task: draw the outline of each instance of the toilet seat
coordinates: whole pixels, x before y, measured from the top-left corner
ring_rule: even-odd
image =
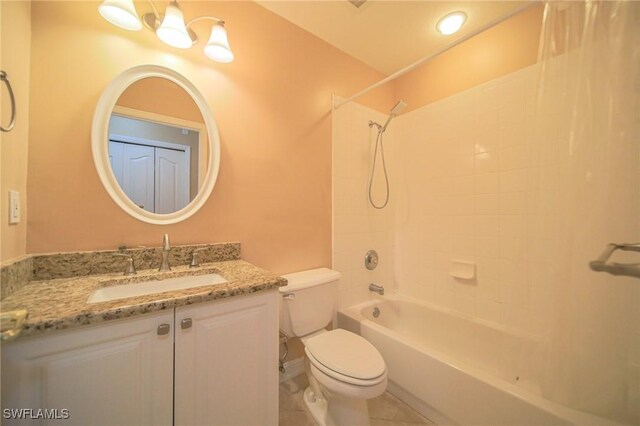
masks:
[[[330,395],[342,397],[360,399],[364,400],[374,398],[381,395],[386,390],[387,384],[387,374],[385,373],[375,381],[367,381],[366,385],[359,385],[346,382],[335,378],[326,374],[320,370],[311,362],[309,368],[312,376],[323,388],[323,392]]]
[[[305,341],[305,351],[312,365],[327,376],[339,381],[359,386],[374,386],[386,380],[386,366],[382,357],[376,348],[364,338],[358,335],[342,329],[337,329],[319,334]]]

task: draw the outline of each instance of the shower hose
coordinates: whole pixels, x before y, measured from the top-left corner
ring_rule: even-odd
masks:
[[[372,169],[369,183],[368,192],[369,200],[372,206],[377,209],[383,209],[388,204],[390,192],[389,187],[389,183],[385,160],[383,145],[383,137],[384,129],[379,127],[378,128],[378,133],[376,139]],[[382,165],[384,173],[386,189],[386,195],[384,203],[380,205],[376,205],[373,200],[372,193],[372,188],[376,165],[378,146],[380,146],[381,157]]]

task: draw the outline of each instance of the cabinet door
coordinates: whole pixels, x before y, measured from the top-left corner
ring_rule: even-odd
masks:
[[[277,289],[253,295],[241,296],[210,303],[176,309],[175,397],[175,425],[278,425],[278,336]]]
[[[81,329],[22,339],[2,346],[2,401],[3,415],[6,409],[68,409],[69,420],[48,421],[34,420],[32,424],[99,425],[170,425],[172,421],[173,339],[173,311],[147,315],[134,319],[117,320]],[[171,326],[168,334],[158,335],[158,328],[162,323]],[[14,423],[22,425],[31,423],[23,420]],[[5,419],[2,424],[13,424]]]

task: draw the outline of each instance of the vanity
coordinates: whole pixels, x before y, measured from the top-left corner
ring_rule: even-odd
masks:
[[[3,310],[25,307],[29,315],[18,338],[2,345],[2,408],[26,408],[56,410],[53,415],[70,417],[63,424],[92,425],[143,425],[278,424],[278,287],[287,284],[285,280],[239,259],[239,251],[222,244],[207,246],[175,247],[175,258],[187,258],[179,253],[204,248],[205,263],[193,269],[186,264],[174,266],[170,272],[159,272],[155,269],[140,270],[136,275],[123,276],[121,272],[104,274],[71,276],[33,281],[2,301]],[[152,280],[159,283],[176,279],[196,282],[196,286],[157,293],[92,302],[97,292],[121,286],[145,286]],[[80,264],[86,264],[86,259],[92,256],[110,263],[113,252],[66,254]],[[46,267],[56,263],[45,257],[34,261],[41,277],[61,275],[59,271],[47,272]],[[151,248],[128,251],[143,263]],[[206,278],[213,275],[223,278],[207,285]],[[106,267],[94,258],[94,268]],[[22,419],[15,424],[30,424]]]
[[[20,336],[2,342],[2,402],[3,424],[48,424],[52,422],[79,425],[276,425],[278,421],[278,287],[286,284],[286,280],[240,259],[240,243],[207,244],[171,247],[166,235],[162,248],[146,247],[30,256],[11,272],[3,272],[2,313],[20,313]],[[186,77],[171,69],[155,65],[140,65],[121,72],[106,86],[96,105],[91,134],[91,147],[96,171],[105,191],[122,213],[138,220],[143,231],[155,226],[160,237],[171,225],[188,220],[207,202],[215,186],[220,162],[220,142],[216,122],[205,98]],[[134,246],[138,243],[135,224],[118,237]],[[13,274],[25,280],[3,280]]]

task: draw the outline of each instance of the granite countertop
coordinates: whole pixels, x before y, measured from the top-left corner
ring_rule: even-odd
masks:
[[[139,271],[137,275],[108,274],[61,278],[37,281],[33,281],[0,302],[3,311],[27,309],[29,315],[18,338],[87,325],[188,305],[276,288],[287,284],[285,279],[242,260],[229,260],[203,264],[197,269],[190,269],[187,265],[174,267],[170,272],[158,272],[154,269]],[[201,275],[207,273],[219,273],[229,282],[220,284],[197,287],[91,304],[87,304],[87,299],[95,290],[106,286],[128,284],[149,280],[164,279],[188,275]]]

